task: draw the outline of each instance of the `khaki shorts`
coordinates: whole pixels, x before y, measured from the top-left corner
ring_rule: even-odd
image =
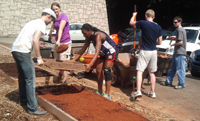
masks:
[[[54,54],[54,58],[59,61],[64,61],[72,59],[71,58],[71,50],[72,42],[70,41],[66,43],[62,43],[59,45],[66,44],[68,45],[68,49],[65,51],[61,53],[57,53],[56,50],[58,47],[59,46],[55,45]]]
[[[148,66],[148,71],[151,72],[156,72],[157,70],[157,50],[152,51],[140,50],[139,57],[137,63],[136,70],[138,70],[144,72],[144,71]]]

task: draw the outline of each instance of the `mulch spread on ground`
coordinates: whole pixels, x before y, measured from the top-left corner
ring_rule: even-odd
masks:
[[[147,119],[143,118],[144,117],[138,115],[124,107],[118,103],[109,100],[102,96],[97,94],[93,91],[87,88],[85,88],[63,85],[58,86],[42,87],[36,89],[37,94],[41,97],[44,98],[58,107],[72,116],[78,120],[85,121],[105,121],[103,120],[112,121],[147,121]]]
[[[7,74],[7,75],[12,77],[17,78],[18,76],[17,68],[15,63],[0,63],[0,69]],[[53,76],[47,72],[43,70],[35,68],[37,69],[35,69],[36,71],[36,77],[40,77]]]

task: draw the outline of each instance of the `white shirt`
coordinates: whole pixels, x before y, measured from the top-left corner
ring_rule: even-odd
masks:
[[[46,26],[45,22],[40,19],[35,19],[37,20],[33,20],[27,23],[23,28],[16,39],[15,40],[12,47],[12,52],[15,51],[23,53],[28,53],[32,51],[33,43],[33,38],[36,31],[38,30],[42,32],[44,34],[46,30]]]

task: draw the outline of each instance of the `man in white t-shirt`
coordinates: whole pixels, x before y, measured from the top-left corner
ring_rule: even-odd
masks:
[[[39,40],[42,34],[44,34],[46,29],[46,25],[47,25],[56,19],[56,15],[55,14],[51,9],[47,8],[43,10],[43,11],[40,19],[33,20],[27,23],[23,28],[16,39],[13,44],[11,53],[12,53],[14,60],[15,58],[17,68],[18,70],[19,93],[20,99],[20,104],[23,106],[27,106],[27,111],[29,114],[40,115],[46,114],[46,111],[43,111],[39,110],[35,93],[35,70],[34,63],[31,57],[31,52],[33,48],[37,57],[37,64],[39,65],[43,65],[44,63],[41,56],[40,51]]]

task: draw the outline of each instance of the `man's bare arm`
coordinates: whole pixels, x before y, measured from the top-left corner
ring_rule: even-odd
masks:
[[[160,36],[159,38],[158,36],[157,43],[155,44],[160,45],[162,44],[162,36]]]

